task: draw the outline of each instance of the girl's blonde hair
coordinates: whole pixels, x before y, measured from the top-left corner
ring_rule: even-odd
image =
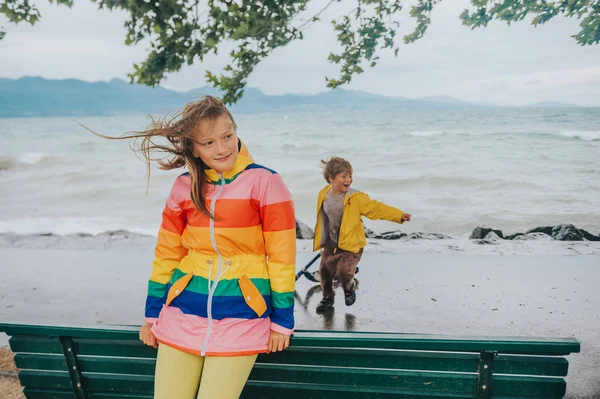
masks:
[[[204,171],[207,167],[202,160],[193,155],[193,146],[195,130],[200,122],[213,120],[225,114],[231,121],[235,131],[237,126],[232,115],[222,101],[212,96],[206,96],[199,100],[188,103],[183,110],[178,112],[172,117],[155,120],[151,116],[151,124],[146,130],[135,132],[130,132],[118,137],[113,137],[100,134],[82,125],[91,132],[101,137],[109,139],[135,139],[131,146],[134,151],[142,153],[146,161],[148,185],[150,176],[150,162],[157,162],[161,170],[169,170],[184,167],[188,169],[191,180],[191,198],[197,209],[209,217],[213,217],[206,205],[205,196],[206,177]],[[166,139],[169,144],[159,144],[153,141],[157,138]],[[153,157],[154,152],[162,153],[161,156]]]
[[[323,175],[327,183],[330,183],[330,178],[334,178],[340,173],[348,172],[349,174],[353,173],[352,165],[346,160],[340,157],[333,157],[328,160],[329,161],[321,160],[323,171]]]

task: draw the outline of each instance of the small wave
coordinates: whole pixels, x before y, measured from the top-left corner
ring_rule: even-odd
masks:
[[[423,137],[432,136],[441,135],[444,133],[441,131],[422,131],[416,130],[418,131],[413,131],[409,132],[409,135],[416,137]]]
[[[33,165],[38,164],[44,161],[49,160],[53,157],[45,153],[39,152],[28,152],[20,155],[17,159],[18,164]]]
[[[498,178],[491,179],[463,176],[445,176],[434,175],[430,176],[425,176],[410,178],[399,178],[395,177],[385,178],[373,178],[362,180],[359,188],[367,190],[396,189],[401,188],[429,186],[440,187],[476,187],[497,188],[508,187],[537,188],[538,186],[532,183],[521,182],[517,181]]]
[[[135,226],[131,226],[126,219],[122,218],[86,217],[43,217],[39,218],[25,218],[9,220],[0,220],[0,234],[35,235],[53,235],[62,236],[78,234],[83,234],[96,235],[114,231],[118,231],[125,230],[133,233],[146,234],[152,229]]]
[[[585,141],[600,141],[600,131],[573,130],[557,131],[559,132],[543,131],[507,131],[503,130],[487,131],[474,130],[446,131],[448,132],[433,130],[417,130],[415,131],[410,131],[408,134],[415,137],[426,137],[443,135],[469,137],[483,137],[487,136],[500,137],[521,137],[526,136],[551,137],[567,139],[577,139]]]
[[[12,233],[0,233],[0,247],[38,249],[53,249],[92,250],[123,249],[130,251],[133,249],[147,249],[152,247],[155,243],[155,237],[150,236],[125,230],[118,230],[114,231],[108,231],[95,235],[84,233],[61,235],[49,233],[45,234],[38,234],[20,235]]]
[[[600,141],[600,131],[586,131],[572,130],[567,131],[562,131],[558,133],[558,136],[570,138],[575,138],[586,141]]]
[[[285,143],[281,145],[281,149],[284,150],[288,151],[299,150],[312,150],[317,149],[320,147],[316,144],[312,144],[308,143],[304,144],[297,142],[293,143]]]
[[[141,232],[128,230],[110,230],[108,231],[104,231],[97,234],[86,233],[82,232],[78,233],[60,234],[48,232],[43,233],[18,234],[10,232],[6,232],[0,233],[0,236],[5,237],[22,237],[26,238],[51,237],[64,237],[77,239],[78,238],[86,238],[103,239],[111,236],[114,239],[126,239],[140,237],[150,237],[154,238],[156,234],[152,235],[145,232]]]

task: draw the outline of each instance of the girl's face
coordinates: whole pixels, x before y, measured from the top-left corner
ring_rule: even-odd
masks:
[[[333,195],[334,194],[347,193],[349,190],[352,183],[352,172],[347,171],[337,174],[334,178],[329,178],[332,188]]]
[[[228,116],[225,114],[213,119],[201,121],[196,128],[192,151],[194,156],[201,159],[208,168],[213,169],[218,172],[226,172],[233,169],[238,155],[238,140],[233,123]]]

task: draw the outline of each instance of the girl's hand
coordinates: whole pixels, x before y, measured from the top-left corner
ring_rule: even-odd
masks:
[[[139,337],[140,340],[145,344],[152,347],[157,348],[158,348],[157,340],[156,339],[153,334],[152,335],[151,329],[153,325],[152,323],[147,323],[140,328]]]
[[[290,336],[286,335],[271,330],[270,335],[268,347],[268,353],[274,352],[281,351],[285,349],[289,346]]]
[[[405,213],[404,213],[401,219],[403,221],[410,221],[411,217],[411,214]]]

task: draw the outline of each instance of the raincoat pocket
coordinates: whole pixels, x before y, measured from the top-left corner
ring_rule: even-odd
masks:
[[[167,307],[176,297],[180,295],[187,286],[193,277],[193,273],[189,273],[179,279],[173,284],[169,290],[166,302]]]
[[[256,314],[260,317],[266,312],[267,308],[266,302],[258,289],[252,282],[248,276],[244,274],[239,279],[239,284],[246,303]]]

